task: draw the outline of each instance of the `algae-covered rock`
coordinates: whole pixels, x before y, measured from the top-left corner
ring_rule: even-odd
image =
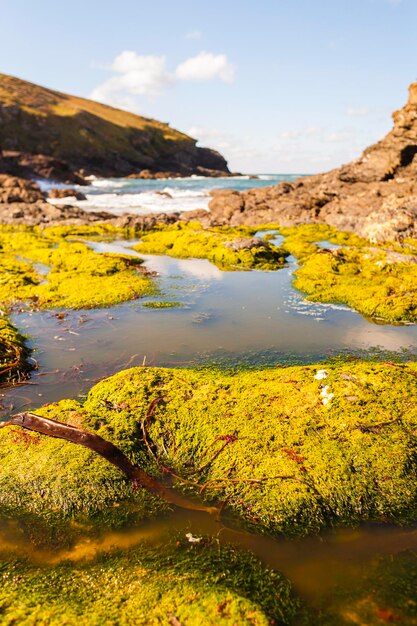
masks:
[[[62,440],[48,437],[13,427],[0,430],[0,516],[17,518],[28,533],[37,541],[39,527],[49,527],[44,539],[47,543],[68,540],[77,533],[77,526],[72,527],[67,521],[75,520],[83,525],[86,533],[93,525],[103,527],[118,527],[128,522],[149,517],[168,509],[166,504],[143,489],[135,489],[132,483],[116,468],[94,452]],[[69,400],[37,410],[38,414],[75,426],[79,426],[85,421],[85,412],[80,404]]]
[[[184,305],[180,302],[174,301],[146,301],[148,302],[144,302],[142,306],[149,309],[162,309],[179,308],[183,306]]]
[[[300,267],[295,273],[294,287],[309,295],[308,300],[326,303],[331,302],[347,304],[365,316],[395,322],[417,322],[417,240],[408,239],[401,244],[393,243],[370,247],[369,242],[352,233],[344,233],[326,225],[310,224],[297,227],[279,229],[286,238],[284,245],[299,261]],[[322,249],[315,243],[324,240],[342,247],[338,249]]]
[[[316,366],[282,368],[234,373],[153,368],[132,368],[99,383],[91,390],[83,406],[67,401],[45,407],[41,415],[70,423],[96,433],[116,445],[135,463],[155,475],[173,474],[180,477],[177,486],[213,501],[226,501],[228,509],[250,525],[273,532],[304,535],[331,524],[352,524],[367,520],[407,522],[415,519],[417,504],[415,437],[417,422],[417,407],[414,401],[417,389],[417,364],[356,362],[329,365],[319,372]],[[137,500],[144,511],[149,496],[142,491],[135,493],[120,473],[93,453],[72,444],[22,432],[17,426],[0,431],[0,512],[25,511],[44,518],[51,511],[60,516],[115,516],[113,505]],[[158,509],[157,500],[152,499],[151,513]]]
[[[5,625],[20,623],[29,626],[40,624],[51,626],[64,624],[81,626],[122,625],[188,625],[193,626],[222,624],[231,626],[235,624],[265,626],[269,624],[286,625],[306,623],[307,613],[291,592],[291,586],[279,573],[264,567],[256,558],[247,553],[229,547],[203,541],[198,544],[190,544],[184,540],[156,547],[145,545],[120,553],[105,554],[93,561],[76,563],[68,561],[54,566],[42,567],[17,560],[13,561],[0,558],[0,621]]]
[[[118,231],[114,227],[99,225],[92,227],[51,227],[47,229],[0,227],[0,269],[2,270],[0,302],[6,307],[20,301],[28,301],[44,308],[69,308],[76,309],[108,306],[150,294],[155,290],[151,278],[139,270],[142,260],[135,257],[119,254],[101,254],[93,250],[77,238],[92,238],[105,235],[114,237]]]
[[[290,533],[308,533],[331,523],[350,523],[368,519],[411,520],[416,513],[417,491],[415,443],[415,429],[417,425],[417,408],[413,400],[417,390],[417,364],[398,364],[346,363],[327,367],[324,380],[315,378],[317,367],[295,367],[227,374],[216,371],[167,370],[137,368],[120,373],[93,387],[84,406],[87,413],[86,424],[130,453],[140,462],[143,457],[134,441],[138,421],[143,420],[150,402],[159,397],[153,420],[147,420],[147,432],[154,454],[164,466],[175,468],[175,472],[197,485],[186,487],[215,500],[226,499],[229,507],[247,521],[274,531]]]
[[[275,270],[283,266],[285,262],[286,252],[264,240],[251,237],[257,230],[246,227],[236,228],[221,227],[204,230],[198,222],[189,222],[176,224],[153,232],[147,233],[142,236],[141,242],[133,248],[139,252],[146,254],[163,254],[179,258],[202,258],[207,259],[223,270],[246,270],[250,269]]]
[[[4,317],[0,317],[0,385],[13,381],[17,379],[24,378],[28,370],[28,365],[25,361],[28,351],[25,347],[23,338],[18,332]]]

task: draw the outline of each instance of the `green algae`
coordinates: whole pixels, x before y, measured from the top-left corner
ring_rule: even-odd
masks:
[[[21,379],[25,377],[29,368],[26,359],[28,355],[28,351],[24,343],[24,339],[12,325],[4,317],[0,317],[0,385],[9,383]]]
[[[262,246],[235,250],[227,246],[237,240],[253,236],[259,228],[239,227],[218,227],[204,230],[198,222],[185,223],[181,223],[143,234],[140,243],[134,246],[134,250],[144,254],[163,254],[179,258],[192,258],[207,259],[222,270],[246,270],[250,269],[269,270],[275,270],[284,266],[286,253],[282,250],[266,242]]]
[[[417,626],[417,555],[415,551],[409,550],[394,556],[379,558],[372,563],[365,573],[359,576],[352,587],[333,589],[331,595],[324,603],[320,624],[324,626],[353,626],[359,624],[365,624],[369,626],[379,626],[384,623],[397,623],[406,626]]]
[[[145,490],[136,490],[130,481],[117,469],[95,453],[84,448],[59,439],[51,438],[12,427],[0,430],[0,516],[18,518],[28,534],[36,536],[40,527],[48,527],[45,542],[71,540],[77,530],[68,525],[68,521],[75,520],[83,524],[86,532],[96,526],[113,528],[150,517],[169,509],[166,504]],[[75,400],[65,400],[56,405],[50,405],[38,410],[37,414],[75,426],[82,425],[85,419],[83,407]]]
[[[345,304],[367,317],[393,322],[417,322],[417,263],[415,262],[417,250],[413,244],[413,240],[406,240],[403,244],[393,243],[370,247],[369,242],[352,233],[339,232],[330,226],[319,224],[309,224],[303,226],[280,229],[280,233],[286,237],[284,247],[299,260],[300,267],[295,273],[294,287],[309,295],[308,300],[325,303],[332,302]],[[343,247],[338,250],[321,250],[316,242],[324,240]]]
[[[339,250],[335,254],[317,253],[307,258],[295,275],[294,286],[309,295],[308,299],[314,301],[344,303],[358,311],[365,316],[393,322],[417,322],[417,264],[407,263],[390,264],[384,251],[373,253],[353,249]]]
[[[362,247],[370,244],[368,242],[352,232],[338,231],[335,228],[325,224],[312,223],[291,227],[278,227],[279,233],[285,237],[284,246],[288,251],[300,261],[321,249],[316,242],[327,241],[337,245],[344,246]]]
[[[155,309],[163,309],[176,308],[184,306],[183,303],[175,301],[151,301],[147,302],[144,302],[142,306],[146,308]]]
[[[329,366],[326,384],[315,379],[316,367],[296,367],[228,374],[214,370],[198,372],[188,370],[136,369],[123,372],[97,385],[91,391],[84,406],[89,415],[88,426],[132,454],[138,463],[143,458],[132,444],[137,421],[144,418],[148,405],[154,398],[163,396],[165,401],[158,404],[153,423],[148,426],[148,435],[153,444],[154,453],[160,462],[196,485],[187,484],[186,488],[215,500],[227,499],[228,507],[246,521],[266,528],[270,531],[303,534],[316,531],[329,524],[350,524],[371,519],[412,520],[416,512],[416,478],[415,434],[417,411],[411,400],[417,392],[416,364],[401,364],[347,363]],[[324,387],[335,396],[325,405]],[[127,405],[117,413],[105,407]]]
[[[28,301],[42,308],[71,308],[76,309],[108,306],[150,294],[154,291],[152,279],[137,270],[143,260],[126,255],[101,254],[92,250],[84,243],[70,239],[76,236],[99,236],[115,234],[115,229],[100,227],[94,229],[90,227],[53,227],[42,230],[35,228],[1,228],[0,233],[0,267],[2,278],[1,302],[3,306],[11,306],[17,302]],[[47,268],[47,276],[36,270],[39,262]]]
[[[216,370],[199,371],[155,368],[135,368],[121,372],[93,387],[83,405],[67,401],[45,407],[42,414],[92,431],[115,444],[135,463],[154,475],[166,475],[163,468],[181,478],[176,485],[189,493],[216,502],[226,501],[228,509],[244,523],[268,532],[304,535],[330,525],[350,525],[369,520],[405,523],[414,520],[417,511],[416,452],[417,407],[413,401],[417,391],[417,364],[356,362],[327,364],[325,379],[316,379],[317,366],[291,367],[229,373]],[[0,430],[0,512],[10,513],[17,510],[43,517],[51,510],[62,516],[76,517],[79,513],[91,517],[104,515],[111,503],[127,503],[133,497],[145,502],[152,501],[151,514],[158,511],[159,501],[140,490],[136,495],[118,472],[92,453],[66,442],[49,439],[41,435],[20,436],[17,426]],[[151,402],[158,400],[151,420],[148,413]]]
[[[147,624],[231,625],[266,626],[271,623],[283,626],[305,622],[306,611],[292,594],[290,584],[278,573],[265,567],[252,555],[227,546],[220,546],[203,538],[200,543],[192,544],[180,537],[178,541],[156,547],[145,544],[129,551],[108,553],[92,561],[62,563],[54,566],[42,567],[22,561],[0,559],[0,620],[4,626],[19,623],[31,626],[36,624],[55,625],[113,625]]]

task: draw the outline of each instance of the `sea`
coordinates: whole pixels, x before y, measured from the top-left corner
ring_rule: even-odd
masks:
[[[55,204],[66,204],[70,203],[89,211],[106,211],[116,214],[128,213],[139,214],[186,211],[198,209],[207,209],[210,201],[210,192],[216,189],[228,189],[243,191],[250,188],[270,186],[285,181],[290,181],[298,178],[302,174],[259,174],[256,179],[248,175],[220,178],[211,178],[196,176],[183,178],[148,180],[121,178],[113,178],[101,179],[90,177],[90,185],[81,187],[70,186],[86,195],[87,199],[82,201],[77,201],[71,197],[49,200]],[[52,187],[66,187],[66,185],[58,184],[38,180],[42,189],[46,191]]]

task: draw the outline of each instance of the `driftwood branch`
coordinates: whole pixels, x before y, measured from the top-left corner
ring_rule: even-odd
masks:
[[[219,509],[215,507],[207,507],[182,496],[169,487],[165,485],[159,480],[133,464],[123,452],[113,444],[98,435],[73,426],[43,417],[30,412],[23,412],[13,416],[6,422],[0,423],[0,428],[13,425],[48,436],[61,439],[76,444],[81,445],[95,452],[122,471],[136,486],[140,486],[161,497],[170,503],[181,508],[202,511],[218,515]]]

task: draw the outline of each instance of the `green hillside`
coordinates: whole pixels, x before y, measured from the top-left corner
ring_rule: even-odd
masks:
[[[65,161],[75,170],[82,168],[91,173],[106,175],[127,175],[145,169],[156,171],[165,170],[182,173],[196,173],[200,167],[227,172],[227,164],[221,155],[208,149],[196,147],[196,140],[172,128],[168,124],[140,116],[86,99],[58,92],[0,73],[0,148],[4,151],[13,151],[50,156]]]

